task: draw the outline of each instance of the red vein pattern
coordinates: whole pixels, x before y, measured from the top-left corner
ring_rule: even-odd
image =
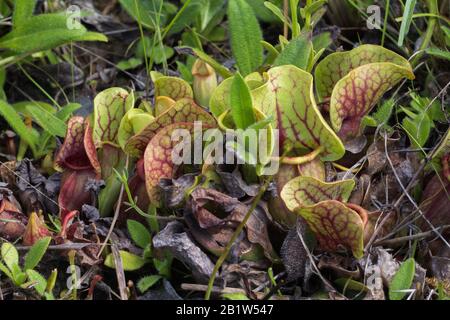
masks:
[[[126,152],[135,157],[140,157],[144,152],[149,142],[157,133],[160,129],[171,124],[179,122],[191,122],[200,121],[204,126],[215,127],[216,123],[215,119],[205,110],[199,106],[190,98],[185,98],[176,102],[174,106],[156,118],[155,121],[151,123],[138,134],[129,139],[125,148]]]
[[[99,176],[100,173],[100,165],[97,156],[95,147],[92,136],[92,129],[88,121],[81,117],[72,117],[69,121],[65,140],[55,159],[55,167],[60,170],[66,169],[77,170],[93,169]]]
[[[187,123],[181,122],[179,123],[174,123],[164,127],[151,139],[146,148],[144,156],[144,165],[146,186],[150,201],[156,205],[160,202],[160,194],[158,184],[161,178],[172,178],[174,171],[174,165],[172,161],[172,151],[177,142],[172,141],[171,137],[174,130],[181,129],[188,130],[191,134],[194,129],[194,123]],[[209,127],[202,126],[205,129]]]
[[[101,92],[95,97],[94,102],[94,139],[96,147],[100,148],[105,142],[117,146],[117,139],[120,123],[126,112],[132,108],[134,103],[134,98],[125,90],[121,88],[111,88]]]
[[[408,61],[404,58],[396,53],[377,45],[362,45],[352,50],[345,52],[338,52],[330,54],[317,65],[315,72],[315,77],[317,93],[320,102],[330,97],[335,86],[338,81],[345,76],[352,70],[361,66],[372,63],[383,62],[390,62],[394,64],[408,68],[410,68]]]
[[[390,63],[372,63],[356,68],[338,82],[334,88],[331,98],[330,105],[330,119],[333,127],[340,137],[345,140],[357,137],[360,133],[360,129],[362,118],[369,113],[372,108],[383,95],[405,77],[409,79],[414,79],[414,75],[410,68],[406,68]]]
[[[311,177],[324,181],[326,177],[325,166],[323,162],[319,159],[316,158],[316,159],[300,165],[298,165],[298,170],[301,176],[307,176]]]
[[[284,187],[281,192],[281,196],[289,210],[293,211],[301,207],[313,205],[321,201],[328,200],[337,200],[346,202],[350,196],[355,184],[354,180],[344,180],[330,183],[324,182],[312,177],[304,176],[300,176],[289,181]]]
[[[328,251],[336,251],[341,245],[350,249],[356,258],[362,258],[363,254],[363,242],[365,222],[358,212],[348,207],[347,205],[335,200],[326,200],[318,203],[312,206],[300,208],[295,212],[305,219],[312,230],[315,233],[321,248]]]
[[[333,161],[342,157],[345,152],[344,148],[340,140],[326,122],[320,113],[315,102],[313,94],[313,80],[310,74],[292,65],[273,68],[268,72],[269,77],[269,81],[266,85],[252,91],[255,106],[268,116],[274,116],[276,120],[276,127],[280,132],[280,147],[284,148],[288,142],[296,148],[309,151],[314,150],[322,146],[324,150],[320,157],[325,161]]]
[[[155,80],[154,84],[155,84],[155,97],[164,96],[169,97],[174,100],[177,101],[184,98],[193,98],[193,92],[191,86],[187,82],[180,78],[174,77],[169,77],[163,76]]]

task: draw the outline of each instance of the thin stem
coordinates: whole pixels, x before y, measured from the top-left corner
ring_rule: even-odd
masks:
[[[120,214],[121,205],[123,197],[124,191],[124,184],[122,184],[120,190],[119,197],[117,202],[113,219],[110,228],[106,237],[97,255],[97,259],[101,255],[109,240],[115,227],[115,226]],[[127,156],[126,161],[125,167],[126,169],[124,170],[128,170],[129,162],[129,156]]]
[[[305,19],[305,26],[304,26],[306,30],[311,30],[311,14],[309,10],[306,14]],[[306,6],[308,7],[312,4],[312,0],[307,0],[306,2]]]
[[[447,23],[450,24],[450,19],[444,16],[430,13],[417,13],[419,14],[414,14],[411,16],[412,18],[413,19],[427,17],[433,17],[442,20]],[[403,21],[403,17],[399,17],[395,19],[398,23],[399,22]]]
[[[424,54],[424,50],[428,48],[430,43],[433,36],[434,31],[438,21],[438,18],[431,16],[428,21],[428,26],[421,45],[416,56],[413,59],[411,63],[414,67],[415,66],[423,55]],[[437,0],[427,0],[427,4],[432,15],[439,15]]]
[[[187,0],[182,7],[171,21],[164,31],[161,38],[161,41],[164,40],[164,39],[175,23],[186,9],[192,0]]]
[[[241,223],[238,226],[233,234],[224,251],[218,259],[215,265],[212,273],[208,283],[208,287],[205,296],[205,300],[209,300],[210,298],[216,276],[220,268],[228,256],[234,243],[238,237],[241,233],[246,224],[257,205],[260,201],[269,184],[271,180],[269,177],[259,191],[255,198],[254,198],[250,207]]]
[[[137,0],[134,1],[135,5],[135,8],[137,12],[137,20],[139,28],[140,34],[141,39],[143,47],[145,64],[146,66],[147,74],[151,73],[150,72],[150,68],[148,60],[148,56],[147,49],[144,32],[141,20],[140,11],[138,7]],[[149,84],[147,80],[146,85],[146,92],[149,92]]]
[[[289,0],[284,0],[283,8],[283,12],[285,19],[284,23],[284,27],[283,34],[286,39],[288,36],[288,20],[289,4]]]
[[[390,6],[390,0],[386,0],[385,17],[384,16],[383,29],[381,42],[381,46],[384,46],[386,33],[387,26],[387,22],[389,14]]]
[[[19,68],[30,81],[47,97],[54,105],[58,107],[58,109],[61,109],[61,107],[58,103],[43,87],[39,85],[23,67],[19,62],[18,64],[17,64]]]
[[[409,241],[421,239],[426,238],[433,236],[435,236],[435,232],[434,230],[430,230],[428,231],[419,233],[407,236],[399,237],[392,239],[380,240],[375,242],[374,245],[377,246],[387,246],[400,244]],[[438,227],[437,230],[440,231],[444,231],[450,228],[450,225],[444,225],[446,226]]]
[[[292,21],[292,37],[293,39],[299,36],[300,34],[300,28],[298,22],[298,0],[290,0],[290,6]],[[311,0],[307,0],[309,1]]]

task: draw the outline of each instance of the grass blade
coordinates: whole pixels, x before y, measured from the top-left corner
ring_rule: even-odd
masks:
[[[0,100],[0,114],[8,123],[15,132],[17,134],[25,141],[28,143],[33,150],[35,149],[38,137],[34,134],[32,130],[25,125],[21,117],[11,105],[4,101]]]
[[[404,40],[409,31],[413,16],[414,10],[417,0],[407,0],[406,2],[404,11],[401,25],[400,30],[398,42],[398,46],[403,46]]]

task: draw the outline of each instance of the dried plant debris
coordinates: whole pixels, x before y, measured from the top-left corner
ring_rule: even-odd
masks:
[[[187,265],[191,271],[195,279],[201,283],[206,283],[213,271],[214,266],[209,258],[190,238],[187,233],[183,231],[183,225],[180,223],[175,221],[169,223],[162,231],[153,238],[153,245],[155,249],[164,249],[169,251],[174,257]]]

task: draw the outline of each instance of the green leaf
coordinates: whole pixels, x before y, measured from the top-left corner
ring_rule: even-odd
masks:
[[[251,300],[243,293],[226,293],[221,295],[223,296],[222,297],[228,300],[242,300],[240,301]]]
[[[148,125],[155,119],[151,114],[140,109],[133,108],[128,111],[122,119],[120,124],[117,138],[117,142],[124,151],[128,140],[134,135],[138,133]]]
[[[28,277],[28,280],[34,283],[33,288],[37,291],[39,295],[43,296],[46,290],[47,285],[47,281],[41,274],[36,271],[30,269],[25,271]]]
[[[211,97],[209,105],[211,113],[217,118],[218,118],[226,111],[230,109],[231,105],[230,100],[230,96],[231,86],[234,80],[233,76],[222,81],[214,91]]]
[[[444,50],[437,48],[427,48],[426,50],[427,54],[431,55],[437,58],[445,60],[450,60],[450,53],[448,50]]]
[[[376,121],[379,124],[383,124],[387,123],[390,118],[392,114],[393,109],[395,105],[395,101],[394,99],[390,99],[385,101],[384,101],[378,109],[372,115],[372,116]]]
[[[3,116],[8,123],[15,132],[17,134],[33,148],[35,148],[38,138],[36,134],[29,128],[24,124],[22,119],[13,107],[4,101],[0,100],[0,115]]]
[[[271,11],[271,13],[277,17],[283,24],[287,24],[290,28],[291,27],[290,23],[283,13],[281,9],[279,7],[272,3],[268,1],[266,1],[265,0],[264,5],[267,9]]]
[[[126,251],[119,251],[122,262],[123,270],[126,271],[133,271],[137,270],[141,268],[145,265],[146,261],[146,260],[141,257]],[[106,266],[114,269],[115,268],[115,264],[113,255],[111,252],[106,258],[104,262]]]
[[[16,0],[13,15],[13,26],[15,27],[19,26],[32,16],[36,5],[36,0]]]
[[[127,227],[132,239],[137,245],[143,249],[144,249],[149,245],[151,244],[151,236],[149,232],[146,227],[142,224],[134,220],[127,220]]]
[[[256,70],[263,64],[263,48],[260,41],[263,40],[262,33],[252,8],[248,4],[245,0],[230,0],[228,6],[228,17],[232,51],[239,69],[243,76],[245,76]]]
[[[143,62],[142,59],[137,59],[139,58],[132,57],[131,59],[125,60],[120,61],[117,65],[117,68],[123,71],[124,71],[137,68],[138,66],[142,65]]]
[[[81,104],[75,103],[69,103],[63,107],[56,113],[56,117],[62,121],[65,122],[71,117],[74,112],[81,108]]]
[[[6,102],[7,98],[4,90],[4,86],[6,79],[6,69],[4,68],[0,68],[0,100],[5,100]]]
[[[164,45],[159,42],[155,42],[151,39],[145,36],[144,40],[140,39],[137,45],[135,53],[137,58],[143,60],[146,58],[145,53],[147,53],[147,57],[151,57],[151,58],[155,64],[161,64],[171,58],[174,54],[174,50],[170,47]],[[145,45],[145,51],[144,48],[144,43]]]
[[[250,126],[254,124],[256,120],[253,109],[253,105],[251,93],[249,88],[244,80],[238,72],[235,76],[231,85],[230,97],[231,113],[236,126],[239,129],[245,129]]]
[[[317,0],[304,7],[303,10],[305,16],[309,14],[309,15],[313,15],[315,13],[320,9],[326,4],[328,0]]]
[[[168,32],[168,34],[174,34],[182,31],[187,28],[191,25],[196,21],[198,21],[203,10],[208,8],[206,2],[210,2],[213,0],[204,1],[206,0],[193,0],[185,7],[183,7],[183,11],[177,16],[175,21]],[[180,8],[175,8],[175,10],[181,10],[181,6]],[[175,18],[175,17],[171,20],[170,25]]]
[[[399,34],[398,43],[397,43],[399,47],[403,46],[404,40],[407,35],[409,31],[413,16],[414,10],[417,0],[407,0],[406,2],[401,25]]]
[[[193,77],[190,68],[185,64],[179,61],[176,61],[177,67],[177,71],[179,72],[182,79],[191,84],[192,84],[193,80]]]
[[[73,41],[108,41],[104,35],[98,33],[88,32],[84,26],[79,26],[81,28],[67,29],[67,16],[63,14],[55,13],[50,14],[42,14],[28,19],[14,29],[9,33],[0,39],[0,48],[8,49],[16,53],[30,53],[40,51],[48,50]]]
[[[55,114],[56,111],[54,107],[50,104],[45,102],[39,101],[20,101],[22,102],[17,102],[13,104],[12,105],[15,110],[20,114],[25,117],[32,117],[32,115],[27,109],[29,105],[31,105],[35,107],[35,108],[42,109],[48,112],[48,113]]]
[[[410,138],[412,145],[413,145],[419,148],[424,146],[428,139],[430,135],[432,122],[426,112],[423,112],[416,115],[414,113],[413,118],[407,117],[403,118],[402,124],[405,130]],[[403,111],[407,111],[406,109]]]
[[[158,275],[150,275],[152,276],[147,276],[140,279],[137,284],[138,289],[143,293],[145,292],[152,287],[161,279],[162,279],[162,276]]]
[[[45,130],[49,133],[54,136],[65,137],[67,129],[67,125],[61,120],[57,117],[51,113],[42,108],[39,108],[38,105],[33,105],[31,104],[26,106],[26,110],[31,114],[33,119]]]
[[[165,277],[170,277],[171,270],[171,266],[173,258],[170,255],[169,257],[165,257],[165,258],[161,260],[157,259],[158,258],[153,259],[153,263],[155,268],[158,272],[161,275]]]
[[[2,244],[0,251],[1,251],[1,256],[3,261],[6,265],[12,272],[14,274],[13,269],[14,271],[15,266],[18,266],[19,262],[19,255],[17,250],[14,246],[13,244],[7,242]]]
[[[14,277],[13,275],[7,266],[5,266],[1,261],[0,264],[0,272],[2,272],[9,278],[13,281],[14,281]]]
[[[264,4],[269,1],[261,0],[246,0],[246,1],[252,8],[258,20],[268,23],[273,24],[279,23],[279,19],[275,16],[273,12],[267,8]],[[283,0],[269,0],[281,9]]]
[[[44,255],[50,243],[51,239],[51,237],[46,237],[37,241],[30,249],[25,257],[24,266],[24,270],[34,269],[39,263]]]
[[[14,264],[12,267],[12,274],[14,278],[13,281],[15,285],[20,286],[27,280],[27,274],[21,270],[18,264]]]
[[[318,52],[323,49],[327,49],[333,42],[331,32],[324,32],[314,36],[312,40],[313,44],[314,51]]]
[[[339,278],[334,281],[341,289],[342,290],[344,290],[344,295],[347,290],[350,290],[358,292],[367,292],[369,289],[362,283],[358,281],[348,278]]]
[[[312,52],[312,43],[308,35],[303,35],[293,40],[292,39],[276,59],[273,66],[290,65],[294,65],[303,70],[306,70],[308,66]]]
[[[161,64],[165,62],[173,56],[175,52],[171,47],[163,46],[156,46],[150,52],[153,58],[153,61],[157,64]]]
[[[389,296],[390,300],[402,300],[405,296],[407,292],[399,292],[401,291],[410,289],[414,278],[415,272],[415,261],[412,257],[404,261],[394,276],[389,286]]]

